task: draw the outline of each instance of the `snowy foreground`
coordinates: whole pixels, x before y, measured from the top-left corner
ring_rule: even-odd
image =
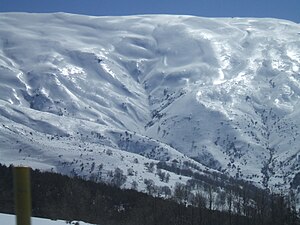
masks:
[[[33,225],[66,225],[69,224],[65,221],[61,221],[61,220],[54,221],[52,220],[39,218],[33,217],[31,223]],[[12,215],[0,213],[0,223],[3,225],[15,225],[16,223],[15,215]],[[73,221],[71,224],[82,225],[92,225],[90,224],[78,221]],[[78,224],[76,224],[76,222],[80,223]]]
[[[0,21],[0,163],[28,165],[36,168],[113,183],[113,173],[117,167],[128,178],[119,186],[145,190],[145,179],[153,180],[156,185],[173,188],[176,182],[184,183],[191,178],[163,169],[158,172],[157,163],[163,162],[181,169],[190,169],[203,174],[214,171],[250,181],[262,187],[284,192],[292,186],[296,190],[297,184],[295,176],[300,174],[300,25],[285,20],[244,18],[219,19],[163,15],[116,17],[93,17],[60,13],[48,14],[1,13]],[[168,179],[160,179],[159,172],[170,174]]]

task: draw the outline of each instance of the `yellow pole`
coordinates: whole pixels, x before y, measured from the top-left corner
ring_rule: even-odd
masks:
[[[17,225],[30,225],[31,223],[31,195],[30,174],[30,168],[28,167],[15,167],[13,168],[14,180],[14,187],[15,203],[15,207],[16,219]]]

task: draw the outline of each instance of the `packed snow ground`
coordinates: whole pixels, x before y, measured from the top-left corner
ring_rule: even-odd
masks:
[[[32,225],[64,225],[69,224],[65,221],[59,220],[52,220],[40,218],[32,217],[31,222]],[[6,225],[14,225],[16,224],[16,220],[15,215],[6,214],[0,213],[0,220],[1,224]],[[84,222],[78,221],[72,221],[71,224],[75,224],[77,222],[80,224],[78,225],[92,225]]]
[[[97,180],[110,180],[110,172],[119,167],[128,176],[124,187],[130,188],[133,181],[137,181],[139,190],[145,189],[144,178],[151,179],[161,186],[165,185],[173,187],[176,182],[186,182],[189,178],[167,171],[170,175],[170,182],[162,181],[149,166],[153,162],[165,161],[182,167],[184,161],[192,163],[202,173],[217,171],[251,181],[271,189],[286,190],[300,170],[299,138],[300,54],[300,25],[288,21],[273,19],[233,18],[214,19],[185,16],[153,15],[149,16],[103,17],[82,16],[60,13],[46,14],[5,13],[0,15],[0,134],[0,162],[7,164],[23,164],[38,168],[87,177],[93,176]]]

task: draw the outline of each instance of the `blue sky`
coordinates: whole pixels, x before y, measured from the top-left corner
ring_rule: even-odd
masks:
[[[159,0],[76,0],[0,0],[0,12],[14,12],[18,11],[27,12],[65,12],[92,15],[122,15],[145,14],[174,14],[191,15],[213,17],[268,17],[285,19],[300,23],[300,0]]]

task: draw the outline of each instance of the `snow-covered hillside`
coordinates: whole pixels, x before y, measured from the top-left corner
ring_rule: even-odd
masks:
[[[51,170],[67,174],[77,174],[99,180],[112,181],[115,168],[120,168],[127,177],[124,187],[133,187],[143,190],[145,186],[144,178],[151,179],[159,186],[173,186],[177,181],[185,183],[189,178],[169,171],[155,169],[159,161],[181,168],[189,167],[202,173],[215,171],[255,182],[259,185],[278,190],[299,186],[299,180],[294,178],[300,171],[299,137],[300,117],[300,25],[287,21],[272,19],[250,19],[233,18],[213,19],[185,16],[160,15],[117,17],[95,17],[60,13],[50,14],[0,13],[0,134],[0,163],[26,164],[36,168]],[[167,173],[171,176],[168,181],[162,178],[157,173]]]

